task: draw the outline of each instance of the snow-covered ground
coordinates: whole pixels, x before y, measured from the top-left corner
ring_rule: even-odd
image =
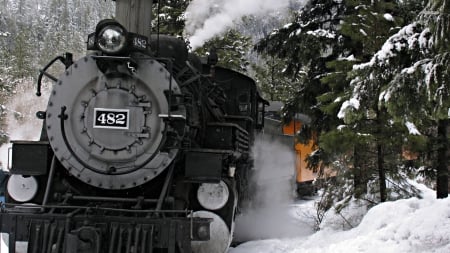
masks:
[[[398,253],[419,253],[423,252],[438,253],[450,253],[450,198],[437,200],[435,196],[435,192],[422,186],[423,199],[414,198],[384,203],[376,206],[369,210],[358,226],[352,229],[345,231],[325,227],[318,232],[308,235],[300,234],[295,238],[293,233],[290,238],[279,238],[251,241],[230,249],[229,253],[336,253],[341,252],[350,253],[354,252],[363,253],[393,252]],[[298,205],[291,208],[294,213],[298,210],[303,210],[299,213],[305,213],[305,205]],[[293,222],[301,217],[294,217]],[[311,203],[306,203],[307,206],[312,207]]]

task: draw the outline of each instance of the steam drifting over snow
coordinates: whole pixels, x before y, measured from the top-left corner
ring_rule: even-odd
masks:
[[[238,21],[243,17],[247,15],[263,16],[275,12],[284,12],[289,5],[290,0],[230,0],[226,1],[220,0],[193,0],[188,7],[186,13],[186,23],[185,34],[189,35],[190,44],[193,49],[200,47],[208,40],[224,32],[235,23],[234,22]]]
[[[413,198],[384,203],[371,208],[357,228],[346,231],[342,231],[326,228],[310,236],[291,239],[277,239],[249,242],[238,246],[229,252],[233,253],[299,253],[303,252],[314,253],[351,253],[355,252],[362,253],[376,253],[380,252],[389,253],[407,252],[412,253],[446,253],[450,252],[450,198],[444,199],[435,199],[435,192],[422,185],[416,185],[422,190],[423,199]]]
[[[242,213],[236,218],[235,240],[239,241],[243,241],[266,238],[289,237],[303,235],[309,235],[313,233],[314,220],[310,217],[314,215],[309,213],[313,208],[309,205],[300,207],[293,211],[290,207],[294,206],[295,158],[293,147],[270,139],[259,136],[256,140],[252,149],[255,168],[252,180],[256,187],[255,195],[252,200],[252,205],[244,209]]]

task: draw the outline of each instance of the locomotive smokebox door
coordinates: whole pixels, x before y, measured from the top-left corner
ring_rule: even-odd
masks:
[[[190,180],[196,182],[204,182],[219,183],[221,178],[223,162],[223,153],[203,152],[190,151],[186,153],[185,172],[186,177]]]
[[[53,153],[48,142],[42,141],[12,141],[12,163],[11,174],[19,174],[31,176],[46,175],[50,166],[51,160]]]

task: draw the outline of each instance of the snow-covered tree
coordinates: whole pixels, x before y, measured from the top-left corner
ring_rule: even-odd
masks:
[[[387,40],[378,52],[366,63],[359,65],[358,69],[367,73],[366,76],[370,75],[375,79],[384,77],[384,81],[378,100],[379,106],[384,106],[397,122],[403,123],[410,134],[406,137],[407,141],[416,140],[418,135],[430,142],[423,154],[432,154],[431,159],[435,161],[434,167],[437,172],[437,196],[440,198],[448,196],[448,155],[449,141],[447,135],[449,118],[450,98],[449,74],[450,52],[449,42],[450,38],[450,30],[449,26],[450,18],[450,2],[446,0],[432,0],[419,15],[416,21],[404,27],[397,33]]]
[[[114,5],[113,1],[95,0],[33,0],[21,1],[5,0],[0,2],[0,121],[4,120],[8,111],[5,105],[17,87],[25,82],[29,82],[39,74],[38,70],[55,57],[65,52],[73,52],[76,58],[85,53],[86,49],[85,42],[88,34],[94,30],[98,20],[105,18],[111,18],[114,11]],[[7,134],[4,127],[0,126],[1,142],[7,140]]]
[[[163,34],[168,34],[177,36],[181,36],[185,25],[185,12],[188,5],[190,1],[186,0],[168,0],[166,1],[160,1],[161,4],[155,5],[153,12],[155,13],[155,17],[152,22],[154,32],[159,32]]]
[[[258,52],[282,59],[285,65],[283,68],[279,68],[284,76],[290,79],[288,86],[296,85],[296,91],[291,94],[284,109],[285,111],[286,120],[299,112],[307,114],[312,118],[311,131],[320,131],[327,124],[323,114],[317,104],[316,96],[327,91],[328,87],[320,82],[320,79],[327,73],[326,62],[335,57],[339,53],[335,50],[341,38],[336,34],[337,29],[339,25],[340,17],[345,10],[345,6],[339,1],[320,1],[312,0],[295,13],[292,22],[275,31],[258,43],[256,47]]]
[[[354,70],[351,74],[350,86],[344,87],[344,96],[335,101],[342,104],[337,116],[343,120],[346,128],[355,133],[355,142],[353,156],[354,174],[357,183],[364,188],[370,180],[377,180],[380,200],[385,202],[388,198],[387,180],[398,178],[399,168],[401,162],[402,132],[389,114],[386,108],[378,103],[378,99],[386,82],[390,80],[392,74],[381,68],[374,68],[369,71],[356,65],[352,65]],[[399,16],[403,3],[394,1],[362,1],[354,2],[350,1],[348,7],[356,11],[350,15],[346,15],[342,22],[341,33],[350,38],[351,44],[359,45],[347,57],[351,56],[360,61],[370,60],[383,44],[398,28],[405,21],[405,17]],[[347,100],[341,99],[348,95]]]

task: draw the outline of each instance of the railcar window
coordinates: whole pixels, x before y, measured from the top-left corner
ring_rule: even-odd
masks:
[[[246,91],[245,93],[241,93],[238,97],[239,105],[239,110],[240,114],[245,115],[249,115],[249,114],[251,111],[251,106],[249,102],[249,97],[250,97],[248,93]]]
[[[264,112],[264,103],[260,102],[258,104],[257,122],[258,125],[262,125],[263,124]]]

